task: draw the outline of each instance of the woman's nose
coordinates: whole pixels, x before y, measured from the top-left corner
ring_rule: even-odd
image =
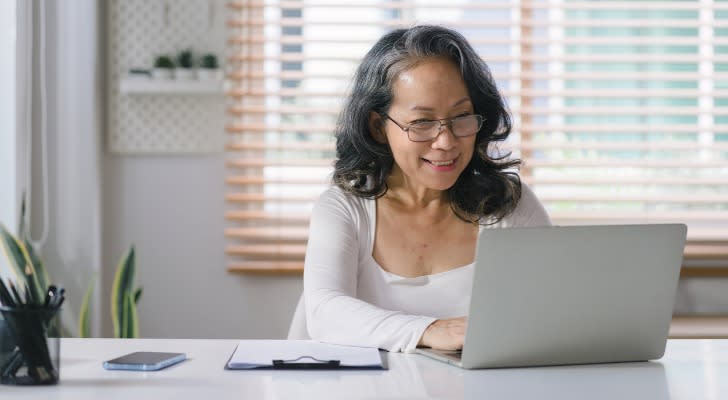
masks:
[[[440,126],[440,130],[437,137],[432,141],[432,147],[435,148],[446,149],[450,149],[455,146],[456,138],[453,133],[451,129],[449,124],[443,124]]]

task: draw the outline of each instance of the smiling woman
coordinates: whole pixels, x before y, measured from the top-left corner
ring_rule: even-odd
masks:
[[[462,347],[474,265],[475,246],[479,231],[485,228],[550,225],[549,217],[529,188],[521,183],[515,169],[520,163],[505,156],[491,157],[488,145],[507,139],[511,129],[510,117],[487,67],[462,35],[444,27],[423,25],[393,31],[383,36],[370,50],[355,73],[351,91],[340,114],[336,130],[336,159],[332,187],[317,200],[312,214],[304,272],[304,291],[308,330],[313,339],[336,343],[383,348],[392,351],[411,351],[418,346],[457,350]]]

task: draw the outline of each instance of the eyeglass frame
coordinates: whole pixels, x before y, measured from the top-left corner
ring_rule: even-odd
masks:
[[[423,140],[413,140],[410,136],[410,129],[417,123],[404,126],[395,120],[385,112],[378,113],[388,119],[400,128],[407,136],[410,141],[418,143],[426,142],[435,140],[442,132],[444,127],[448,128],[455,138],[462,138],[476,135],[481,128],[486,119],[481,114],[473,114],[463,115],[451,118],[438,119],[422,121],[419,123],[426,122],[439,122],[440,124],[436,135],[431,138]],[[466,135],[457,135],[453,130],[452,125],[455,120],[462,118],[466,118],[469,117],[478,117],[478,128],[474,133]]]

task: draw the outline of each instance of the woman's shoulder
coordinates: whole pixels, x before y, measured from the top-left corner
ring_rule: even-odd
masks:
[[[363,203],[369,199],[362,198],[346,191],[336,185],[331,185],[324,190],[319,196],[318,201],[321,202],[334,202],[352,204],[356,204]]]
[[[505,217],[499,222],[489,226],[494,228],[503,227],[536,226],[547,226],[551,225],[550,218],[545,208],[534,192],[525,182],[521,181],[521,195],[515,208],[510,214]]]
[[[370,202],[374,200],[363,198],[347,192],[335,185],[331,185],[319,195],[315,205],[316,208],[325,208],[329,209],[333,208],[340,209],[344,209],[354,214],[366,213]]]

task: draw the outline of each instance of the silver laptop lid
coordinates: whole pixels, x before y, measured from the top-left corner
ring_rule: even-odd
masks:
[[[658,225],[633,225],[484,229],[478,239],[472,297],[462,361],[464,368],[477,368],[635,361],[659,358],[663,355],[672,314],[687,229],[683,224],[662,224]]]

